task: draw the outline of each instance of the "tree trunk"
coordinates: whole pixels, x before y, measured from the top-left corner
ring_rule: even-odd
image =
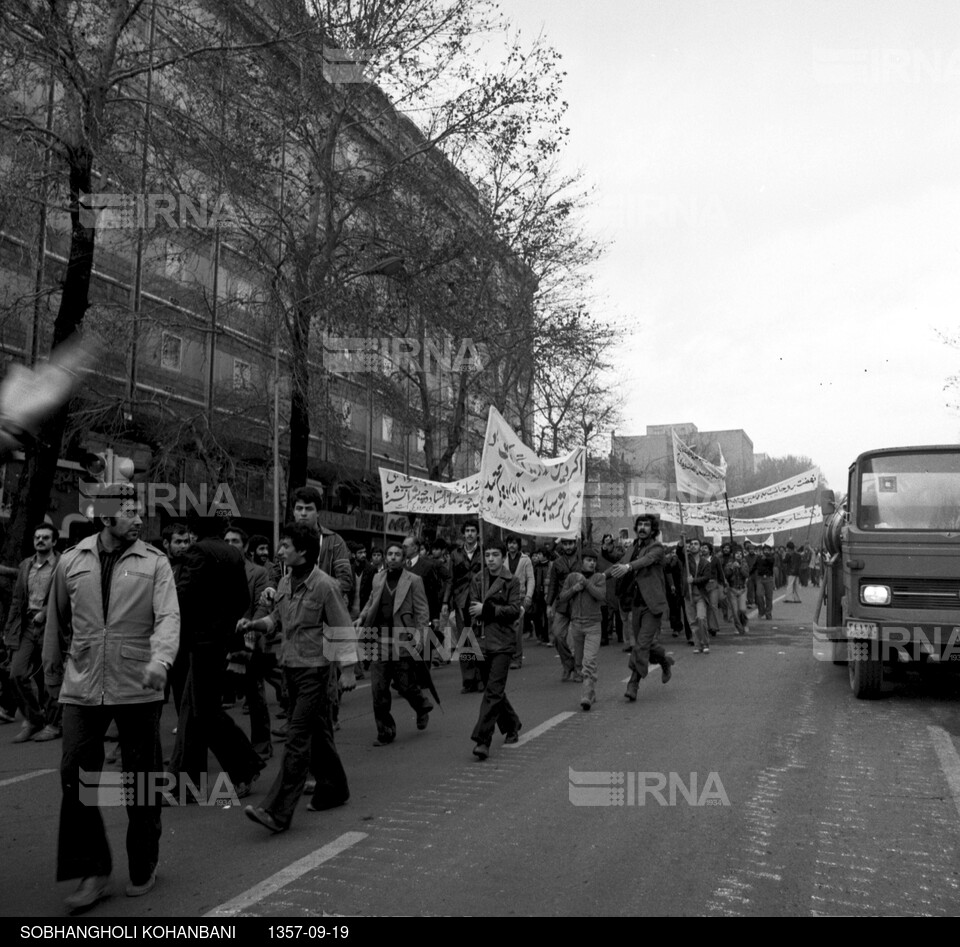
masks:
[[[25,460],[11,505],[11,517],[2,550],[3,560],[11,563],[32,553],[32,528],[45,519],[70,408],[66,404],[41,426],[36,443],[25,448]],[[70,154],[71,236],[70,252],[62,287],[61,301],[54,325],[53,347],[70,338],[80,328],[88,308],[96,237],[95,229],[81,226],[79,211],[79,195],[91,193],[92,167],[92,151],[78,147]]]
[[[288,464],[287,505],[285,520],[292,518],[293,491],[305,485],[307,477],[310,434],[309,389],[309,314],[300,308],[296,312],[293,328],[295,338],[291,347],[291,379],[290,444]]]

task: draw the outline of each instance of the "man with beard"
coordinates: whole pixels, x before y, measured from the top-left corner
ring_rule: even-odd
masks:
[[[169,768],[178,787],[186,777],[199,789],[206,773],[208,749],[214,754],[232,781],[238,799],[250,794],[252,782],[265,766],[244,733],[222,708],[221,699],[227,652],[237,645],[236,624],[250,607],[250,595],[242,553],[219,536],[227,510],[211,509],[211,515],[197,517],[194,527],[199,539],[186,550],[178,586],[182,624],[182,646],[189,651],[189,666],[179,713],[177,737]]]
[[[180,616],[171,565],[159,550],[140,541],[140,507],[134,493],[122,490],[110,515],[101,515],[102,530],[63,553],[51,584],[43,648],[45,683],[58,687],[63,708],[63,746],[60,773],[62,790],[57,873],[57,880],[81,878],[79,888],[65,900],[70,911],[86,909],[110,894],[111,854],[99,808],[81,799],[80,773],[99,774],[104,767],[104,736],[112,720],[116,722],[124,770],[135,777],[134,786],[148,786],[148,774],[156,774],[162,765],[159,725],[165,681],[179,647]],[[126,850],[131,878],[125,894],[134,897],[147,894],[156,884],[162,812],[155,792],[127,802]]]
[[[630,585],[622,584],[621,601],[628,600],[632,603],[633,649],[629,662],[631,677],[624,696],[631,702],[637,699],[639,682],[647,676],[650,660],[661,665],[663,684],[671,680],[673,660],[658,641],[662,615],[667,609],[663,570],[664,550],[659,540],[660,522],[657,514],[640,514],[635,521],[636,540],[628,558],[612,568],[614,579],[623,579],[632,573]]]
[[[416,666],[421,659],[417,651],[418,639],[425,635],[429,627],[429,611],[423,583],[420,577],[403,565],[406,550],[412,548],[407,543],[390,543],[385,550],[386,569],[375,577],[371,596],[357,620],[358,629],[372,629],[364,638],[365,646],[371,657],[371,688],[377,733],[376,746],[384,746],[393,742],[396,736],[396,725],[391,713],[391,683],[395,682],[399,695],[407,701],[415,712],[417,729],[426,729],[432,705],[427,702],[421,692]]]
[[[49,589],[59,558],[55,548],[59,533],[51,524],[42,523],[35,528],[33,536],[34,555],[22,561],[19,568],[4,636],[4,645],[12,652],[10,678],[18,696],[19,708],[24,719],[21,730],[12,742],[19,743],[30,741],[42,742],[59,738],[61,734],[60,718],[61,714],[57,694],[44,689],[41,675],[43,641]]]

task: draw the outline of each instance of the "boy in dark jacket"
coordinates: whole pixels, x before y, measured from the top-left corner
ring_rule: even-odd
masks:
[[[521,721],[504,693],[515,644],[514,624],[520,616],[521,596],[519,581],[504,567],[505,543],[493,542],[484,548],[485,568],[471,579],[467,609],[475,627],[480,623],[482,638],[482,660],[476,661],[484,690],[479,715],[472,737],[476,745],[472,753],[480,760],[487,759],[495,726],[499,726],[507,744],[518,743]]]

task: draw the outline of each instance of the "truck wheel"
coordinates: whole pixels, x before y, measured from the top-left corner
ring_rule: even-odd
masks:
[[[851,655],[848,665],[849,679],[851,688],[855,697],[859,699],[874,699],[880,696],[883,677],[883,662],[878,659],[858,659]]]

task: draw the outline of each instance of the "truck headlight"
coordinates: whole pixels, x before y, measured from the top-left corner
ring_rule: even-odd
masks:
[[[891,591],[889,586],[883,585],[862,585],[860,588],[860,600],[862,604],[869,605],[889,605],[891,601]]]
[[[846,625],[847,639],[874,640],[878,640],[878,626],[876,623],[856,621],[848,621]]]

